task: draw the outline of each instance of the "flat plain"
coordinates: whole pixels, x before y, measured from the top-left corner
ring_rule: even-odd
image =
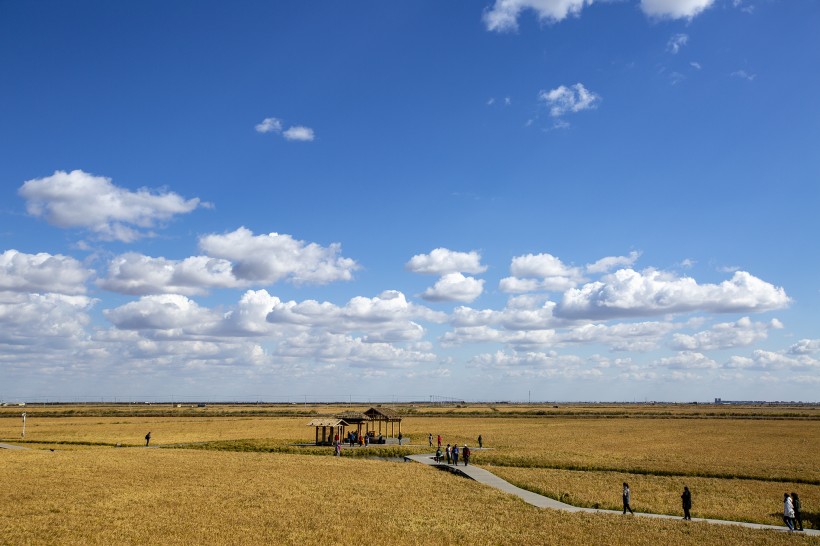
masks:
[[[474,462],[519,486],[577,505],[620,509],[620,484],[627,480],[633,489],[633,507],[638,511],[680,515],[680,491],[688,484],[694,496],[693,516],[781,525],[782,492],[800,492],[806,528],[820,527],[820,412],[813,408],[688,406],[569,406],[560,408],[532,406],[398,406],[393,409],[403,414],[402,431],[412,445],[400,448],[344,449],[342,458],[332,458],[330,448],[294,447],[313,438],[313,429],[305,425],[314,416],[366,408],[359,406],[209,406],[205,408],[118,405],[27,407],[26,443],[20,442],[21,408],[0,408],[0,440],[34,448],[30,451],[0,451],[0,484],[8,501],[0,518],[0,544],[139,543],[354,543],[372,539],[391,544],[518,544],[522,543],[741,544],[819,543],[817,539],[775,532],[674,521],[540,510],[487,487],[415,464],[369,459],[350,455],[390,456],[430,451],[427,434],[442,435],[444,443],[475,446],[480,433],[486,449],[474,451]],[[144,434],[151,430],[153,445],[175,449],[142,449]]]

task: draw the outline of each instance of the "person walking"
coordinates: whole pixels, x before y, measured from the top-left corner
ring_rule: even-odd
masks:
[[[792,500],[788,493],[784,493],[784,505],[783,518],[784,522],[790,531],[794,531],[794,524],[795,514],[793,506]]]
[[[479,447],[479,448],[483,448],[483,442],[482,435],[479,435],[477,439]]]
[[[431,433],[428,433],[428,437],[429,447],[432,447],[433,445],[433,437]],[[440,448],[440,445],[439,446]]]
[[[458,446],[454,444],[451,451],[453,463],[454,466],[457,466],[458,462],[459,452]]]
[[[797,493],[793,492],[792,491],[791,495],[793,507],[796,526],[799,526],[799,531],[803,531],[802,517],[801,512],[802,509],[800,500]]]
[[[402,444],[402,442],[403,436],[401,432],[399,432],[398,437],[399,446],[403,445]]]
[[[469,460],[471,453],[469,447],[465,444],[462,451],[462,457],[464,461],[464,465],[467,466],[469,465]]]
[[[438,447],[441,447],[442,443],[442,438],[440,434],[438,436],[437,434],[437,439]]]
[[[683,494],[681,495],[683,512],[684,512],[684,520],[691,520],[690,509],[691,511],[692,503],[691,493],[687,485],[684,488]]]
[[[151,438],[151,432],[149,431],[145,436],[146,443],[146,447],[148,446]]]
[[[630,505],[631,497],[631,492],[628,483],[624,481],[623,486],[623,491],[622,495],[623,505],[623,514],[626,514],[627,510],[633,515],[635,515]]]
[[[439,447],[438,447],[435,454],[435,460],[437,463],[441,462],[442,452],[441,448]]]
[[[449,443],[448,443],[445,450],[446,462],[448,465],[451,464],[451,447]]]

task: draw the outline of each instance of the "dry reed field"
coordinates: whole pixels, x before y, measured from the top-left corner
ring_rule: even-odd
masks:
[[[389,544],[628,544],[633,545],[700,544],[817,544],[808,537],[731,527],[606,515],[583,515],[536,509],[517,499],[472,482],[416,464],[328,457],[135,448],[74,451],[0,451],[0,487],[4,492],[4,508],[0,515],[0,544],[358,544],[371,542]]]
[[[280,414],[293,409],[248,407],[171,408],[152,405],[148,408],[123,406],[101,407],[28,408],[27,446],[40,450],[39,456],[0,451],[3,462],[28,457],[47,468],[51,460],[84,461],[77,471],[81,473],[96,464],[123,465],[125,474],[141,473],[130,468],[153,456],[171,469],[179,461],[236,461],[256,461],[260,473],[267,467],[257,461],[276,461],[276,468],[290,476],[313,476],[316,466],[353,465],[341,476],[326,478],[356,490],[364,473],[379,461],[353,461],[348,455],[392,456],[428,451],[427,434],[442,435],[444,443],[475,446],[480,433],[489,449],[474,452],[473,461],[518,486],[577,505],[620,509],[620,482],[627,481],[632,485],[635,510],[680,515],[680,492],[685,484],[692,488],[694,499],[693,516],[779,524],[782,495],[787,490],[800,492],[808,529],[820,527],[820,420],[813,418],[811,408],[778,408],[776,417],[766,408],[745,408],[746,416],[712,414],[713,408],[673,407],[674,418],[659,417],[656,407],[637,406],[632,414],[601,416],[599,411],[586,414],[587,406],[565,410],[579,412],[571,415],[532,415],[533,407],[521,415],[501,415],[484,405],[482,415],[435,413],[444,407],[408,408],[401,429],[413,445],[404,447],[372,447],[367,450],[344,450],[342,459],[301,455],[330,455],[331,448],[300,448],[290,445],[313,439],[313,429],[305,425],[313,416],[351,410],[349,406],[315,406],[299,417]],[[429,485],[434,488],[449,487],[461,480],[418,469],[421,474],[408,477],[406,465],[397,465],[401,472],[367,480],[367,491],[396,486],[414,496],[427,479],[443,480]],[[18,407],[0,412],[0,440],[19,443],[20,423]],[[197,448],[164,450],[118,449],[101,449],[115,445],[142,446],[144,433],[152,431],[152,445]],[[214,488],[238,479],[225,473],[214,463]],[[437,510],[452,510],[452,492],[440,491]],[[263,472],[264,481],[284,483],[284,477]],[[569,514],[544,516],[556,525]],[[638,527],[649,538],[653,524],[641,523]],[[413,535],[410,542],[429,543],[432,538]],[[58,483],[57,474],[47,474],[44,483]],[[141,486],[148,495],[158,481]],[[88,450],[88,455],[69,454],[67,450]],[[66,500],[82,492],[66,489]],[[311,497],[314,493],[300,488],[301,495]],[[124,542],[142,542],[143,538],[127,538]],[[160,474],[170,481],[173,470]],[[325,515],[337,522],[338,513]],[[165,483],[161,487],[173,489],[177,485]],[[614,405],[618,412],[631,409]],[[630,542],[644,540],[630,535]],[[313,500],[299,500],[310,506]]]

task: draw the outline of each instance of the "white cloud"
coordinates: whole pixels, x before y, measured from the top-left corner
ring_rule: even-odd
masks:
[[[595,109],[601,101],[601,97],[595,93],[587,90],[581,82],[567,87],[563,85],[549,91],[540,91],[538,97],[539,100],[544,102],[549,108],[551,117],[560,117],[567,113],[576,113],[584,110]]]
[[[544,290],[562,291],[575,286],[584,280],[580,268],[567,266],[559,259],[551,254],[545,253],[541,254],[531,254],[514,257],[510,269],[512,276],[501,280],[499,286],[502,291],[510,293],[519,293]]]
[[[200,206],[200,200],[196,198],[186,200],[172,192],[154,193],[144,188],[134,192],[115,186],[109,178],[94,175],[78,170],[69,172],[57,171],[51,176],[26,181],[17,192],[25,199],[28,213],[36,217],[43,217],[47,222],[62,228],[81,228],[89,230],[102,240],[114,240],[129,242],[151,234],[148,230],[178,214],[188,213]]]
[[[629,269],[623,269],[604,277],[600,281],[586,284],[580,288],[567,290],[556,312],[558,317],[593,319],[645,316],[669,313],[683,313],[696,311],[715,312],[755,312],[783,308],[789,304],[790,300],[783,289],[776,287],[745,272],[736,272],[731,279],[718,284],[708,284],[700,285],[691,277],[681,277],[655,270],[648,270],[642,273]]]
[[[793,355],[806,355],[815,353],[820,351],[820,339],[803,339],[790,346],[787,352]]]
[[[446,321],[446,315],[408,302],[402,292],[386,291],[374,298],[354,297],[343,308],[328,302],[309,300],[301,302],[290,301],[274,305],[267,317],[267,321],[276,324],[294,325],[309,329],[318,329],[341,334],[362,334],[364,340],[383,340],[400,341],[420,339],[424,331],[413,320],[420,319],[436,322]]]
[[[303,126],[293,126],[284,131],[282,134],[286,140],[293,141],[313,141],[315,137],[313,129]]]
[[[325,248],[317,244],[297,240],[286,234],[273,233],[255,236],[250,230],[243,227],[222,235],[212,234],[200,238],[200,248],[210,256],[230,260],[233,264],[232,273],[240,281],[270,284],[285,279],[297,284],[308,283],[324,284],[335,281],[352,279],[353,271],[359,268],[354,260],[339,256],[342,247],[337,242]]]
[[[735,322],[715,324],[710,330],[699,332],[693,335],[675,334],[672,339],[671,346],[679,350],[701,351],[725,349],[750,345],[756,342],[767,338],[769,329],[780,329],[784,327],[776,318],[767,323],[761,322],[753,322],[749,317],[744,317]]]
[[[420,254],[413,256],[406,264],[404,269],[416,273],[443,275],[450,273],[464,273],[477,274],[486,271],[487,267],[481,264],[481,255],[478,251],[462,252],[453,251],[445,248],[436,248],[428,254]]]
[[[0,255],[0,291],[47,293],[57,293],[69,295],[85,294],[86,290],[85,283],[88,278],[93,275],[92,271],[84,268],[80,262],[73,258],[61,255],[54,255],[46,253],[28,254],[11,249]]]
[[[130,302],[116,308],[103,311],[103,315],[119,329],[134,330],[182,330],[192,333],[205,333],[213,331],[214,326],[221,318],[211,310],[201,307],[193,301],[182,295],[164,294],[144,296],[137,301]]]
[[[693,61],[689,63],[693,68],[697,70],[701,70],[702,68],[701,64]]]
[[[617,267],[631,267],[641,255],[641,253],[637,251],[633,251],[627,256],[604,257],[594,263],[586,265],[586,272],[590,274],[600,274],[608,272]]]
[[[820,371],[820,360],[805,354],[793,354],[763,350],[754,350],[751,357],[734,356],[730,358],[724,367],[732,369],[763,370],[795,370],[804,369]]]
[[[674,356],[661,358],[654,361],[652,367],[662,367],[672,369],[714,369],[718,368],[718,364],[713,360],[698,352],[688,351],[683,351]]]
[[[541,22],[555,22],[560,21],[571,15],[578,15],[584,6],[592,4],[592,0],[496,0],[494,5],[484,12],[483,19],[488,30],[501,32],[508,31],[515,31],[518,27],[518,18],[523,10],[531,9],[535,12]]]
[[[429,301],[448,301],[471,302],[481,295],[483,291],[484,280],[475,279],[474,277],[466,276],[460,273],[448,273],[440,278],[433,287],[428,288],[422,295],[422,298]]]
[[[57,349],[65,351],[63,360],[71,356],[70,346],[85,339],[85,328],[90,322],[88,312],[97,301],[82,295],[40,294],[23,294],[11,301],[0,301],[0,347],[4,347],[0,352],[13,352],[10,346],[34,348],[38,353]]]
[[[754,81],[756,77],[756,74],[750,73],[742,69],[732,72],[729,76],[747,80],[748,81]]]
[[[672,36],[668,41],[666,50],[671,53],[675,54],[679,53],[680,49],[688,43],[688,35],[683,33],[679,33]]]
[[[193,256],[180,261],[146,256],[136,253],[127,253],[110,260],[107,277],[98,281],[98,286],[104,289],[132,295],[165,294],[195,295],[206,293],[210,288],[237,287],[241,285],[233,275],[231,262],[223,259],[200,256]]]
[[[713,4],[715,0],[641,0],[641,8],[644,13],[650,17],[666,19],[691,19],[702,12]]]
[[[271,118],[266,118],[260,123],[255,126],[255,130],[260,133],[270,133],[268,132],[280,133],[283,127],[281,122],[278,118],[270,117]]]
[[[343,362],[358,368],[407,368],[419,363],[438,361],[438,357],[433,353],[397,347],[388,343],[370,343],[360,338],[345,335],[323,332],[318,334],[304,333],[290,337],[279,343],[274,353],[277,357],[300,359],[307,358],[324,362]]]
[[[264,120],[255,126],[255,130],[260,133],[270,133],[279,134],[288,141],[312,141],[316,138],[313,129],[301,125],[291,126],[284,130],[284,125],[281,119],[274,117],[265,118]]]

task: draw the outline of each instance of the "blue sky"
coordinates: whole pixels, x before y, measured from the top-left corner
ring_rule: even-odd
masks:
[[[820,374],[817,207],[820,202],[820,115],[812,100],[820,91],[819,7],[813,2],[774,0],[506,0],[494,2],[172,2],[0,2],[0,399],[125,399],[408,400],[433,396],[477,400],[670,400],[753,399],[818,401]]]

